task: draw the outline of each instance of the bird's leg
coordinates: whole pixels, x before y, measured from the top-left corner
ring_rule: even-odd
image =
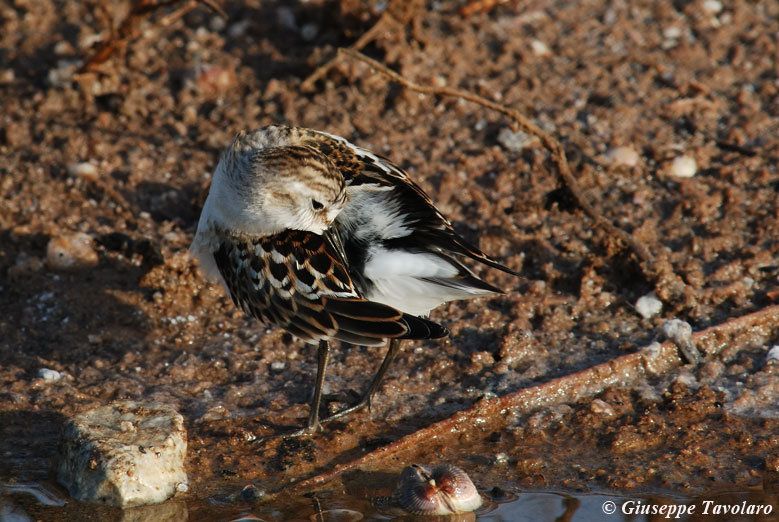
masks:
[[[258,438],[256,442],[261,443],[271,439],[277,438],[286,439],[312,435],[321,430],[321,422],[319,418],[319,413],[326,370],[330,355],[329,350],[329,342],[326,340],[320,340],[317,353],[317,372],[315,384],[314,396],[312,400],[309,417],[306,426],[296,431]]]
[[[303,431],[307,433],[312,434],[321,429],[319,418],[319,411],[327,365],[329,360],[329,342],[326,340],[320,340],[317,355],[317,371],[314,394],[309,415],[307,426]]]
[[[370,409],[372,398],[380,386],[381,381],[387,370],[397,355],[399,351],[401,340],[393,338],[388,343],[389,347],[386,355],[366,392],[358,403],[352,406],[338,412],[320,421],[322,424],[342,417],[355,411],[357,411],[367,406]]]

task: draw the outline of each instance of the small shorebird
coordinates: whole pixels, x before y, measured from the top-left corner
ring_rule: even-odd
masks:
[[[318,364],[315,390],[307,425],[293,436],[314,433],[320,424],[369,405],[386,371],[399,350],[401,339],[435,339],[448,335],[448,329],[421,316],[444,302],[503,293],[480,279],[459,261],[466,257],[512,274],[517,275],[464,240],[434,205],[428,195],[391,161],[358,147],[338,136],[308,129],[275,125],[239,133],[221,156],[204,206],[191,250],[206,273],[221,281],[238,307],[266,324],[279,326],[306,342],[318,345]],[[389,340],[388,351],[369,388],[357,404],[320,421],[319,410],[331,339],[375,347]]]

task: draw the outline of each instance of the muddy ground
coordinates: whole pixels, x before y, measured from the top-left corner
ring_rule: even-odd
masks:
[[[268,489],[329,469],[488,398],[503,395],[630,354],[659,338],[659,326],[672,317],[688,321],[695,331],[779,304],[779,5],[775,2],[509,2],[463,15],[463,2],[428,2],[389,14],[362,51],[419,84],[460,88],[516,109],[562,143],[575,177],[595,210],[629,233],[669,270],[661,281],[621,242],[595,225],[574,203],[546,149],[537,141],[516,139],[507,117],[465,100],[413,93],[352,59],[339,62],[308,90],[300,84],[339,47],[351,45],[383,16],[385,1],[226,2],[227,20],[201,5],[179,17],[171,16],[183,3],[143,14],[124,39],[112,33],[128,15],[130,4],[15,0],[0,6],[0,479],[41,480],[48,476],[62,419],[116,399],[151,399],[175,405],[187,420],[191,495],[205,495],[251,481]],[[372,409],[328,426],[323,434],[293,443],[253,440],[305,421],[316,365],[315,349],[243,316],[219,288],[205,281],[187,252],[219,153],[237,131],[275,122],[326,130],[389,157],[409,172],[465,237],[520,274],[520,278],[474,266],[478,274],[507,293],[491,299],[445,305],[430,315],[452,330],[447,340],[406,343]],[[464,440],[418,458],[446,458],[470,468],[482,486],[694,493],[757,488],[774,495],[779,457],[779,362],[766,357],[779,340],[779,324],[772,322],[760,336],[664,375],[633,380],[575,402],[535,411],[469,434]],[[328,374],[328,391],[349,400],[365,386],[384,349],[345,346],[336,349]],[[75,268],[62,269],[46,250],[80,232],[94,240]],[[118,39],[113,54],[87,72],[77,71],[100,42]],[[636,310],[637,299],[653,292],[664,302],[660,313],[645,319]],[[409,462],[395,461],[386,471],[392,474]]]

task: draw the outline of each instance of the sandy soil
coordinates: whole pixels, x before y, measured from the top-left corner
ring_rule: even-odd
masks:
[[[461,2],[428,2],[379,31],[363,51],[418,83],[469,90],[518,110],[561,141],[584,194],[600,213],[637,239],[678,277],[677,292],[656,284],[624,245],[595,226],[567,197],[547,152],[537,141],[517,146],[506,117],[464,100],[422,95],[397,86],[361,63],[344,60],[306,92],[301,82],[341,46],[350,45],[379,19],[383,2],[332,1],[226,3],[227,21],[201,6],[179,19],[165,19],[171,8],[149,14],[106,62],[87,74],[73,75],[86,55],[128,15],[127,1],[102,10],[92,3],[17,0],[0,7],[0,477],[34,481],[48,475],[61,420],[77,411],[124,397],[173,403],[188,421],[193,492],[236,482],[281,483],[322,471],[487,398],[560,377],[635,351],[659,337],[658,328],[666,319],[681,318],[697,330],[776,304],[779,299],[779,4],[772,2],[505,2],[486,13],[460,14]],[[187,252],[219,153],[237,131],[274,122],[327,130],[393,159],[418,181],[465,237],[522,275],[521,279],[475,266],[478,273],[507,293],[494,299],[446,305],[431,314],[453,332],[444,342],[407,342],[373,407],[307,441],[255,443],[252,439],[304,422],[316,364],[314,349],[244,317],[219,288],[205,282]],[[730,487],[772,487],[779,464],[779,361],[767,361],[768,350],[779,343],[779,324],[769,335],[691,368],[516,419],[514,425],[446,449],[445,457],[472,467],[484,485],[704,492]],[[336,350],[327,379],[330,394],[362,389],[383,355],[383,349],[346,346]],[[92,238],[76,267],[63,271],[46,248],[70,241],[76,232]],[[636,300],[654,291],[664,302],[660,314],[644,319],[635,309]]]

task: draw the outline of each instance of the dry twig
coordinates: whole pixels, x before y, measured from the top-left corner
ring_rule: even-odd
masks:
[[[138,26],[145,17],[161,8],[177,4],[181,0],[138,0],[133,6],[127,16],[121,23],[116,31],[112,31],[111,37],[101,43],[96,50],[84,63],[77,74],[81,74],[94,71],[114,54],[117,49],[127,44],[137,33]],[[191,0],[163,20],[163,25],[168,25],[196,7],[201,3],[222,17],[227,18],[225,11],[213,0]]]
[[[386,29],[387,25],[396,21],[389,11],[385,11],[374,25],[367,31],[361,35],[359,39],[352,44],[348,49],[358,51],[373,41],[380,32]],[[300,89],[304,92],[310,92],[314,90],[314,84],[324,76],[334,66],[338,59],[338,54],[320,66],[301,83]]]
[[[490,11],[499,4],[507,3],[510,0],[474,0],[459,9],[460,16],[467,17],[477,12],[482,13],[486,13]]]
[[[442,445],[454,438],[481,431],[484,427],[475,419],[493,419],[508,423],[512,417],[565,403],[574,403],[584,398],[592,397],[612,386],[627,386],[638,383],[649,375],[661,375],[682,364],[677,345],[668,340],[657,349],[647,348],[638,352],[622,356],[591,368],[535,386],[523,389],[499,398],[481,400],[470,409],[457,412],[453,416],[428,426],[354,460],[337,466],[328,471],[289,486],[284,493],[298,493],[315,489],[352,470],[387,463],[391,458],[394,463],[412,460],[415,454],[423,453],[430,444]],[[692,334],[692,342],[703,349],[710,358],[718,354],[727,347],[738,346],[743,347],[775,338],[779,327],[779,304],[736,318]]]
[[[409,80],[382,64],[352,49],[340,48],[339,53],[366,63],[395,82],[409,89],[426,94],[455,97],[467,100],[501,113],[512,119],[520,130],[537,136],[550,152],[558,168],[558,172],[564,184],[572,194],[576,202],[588,217],[609,234],[622,240],[639,259],[648,279],[653,280],[659,278],[660,270],[656,266],[655,258],[645,246],[625,231],[613,224],[594,209],[584,196],[571,172],[562,146],[560,142],[531,122],[516,110],[486,99],[476,94],[446,87],[436,87],[418,84]]]

